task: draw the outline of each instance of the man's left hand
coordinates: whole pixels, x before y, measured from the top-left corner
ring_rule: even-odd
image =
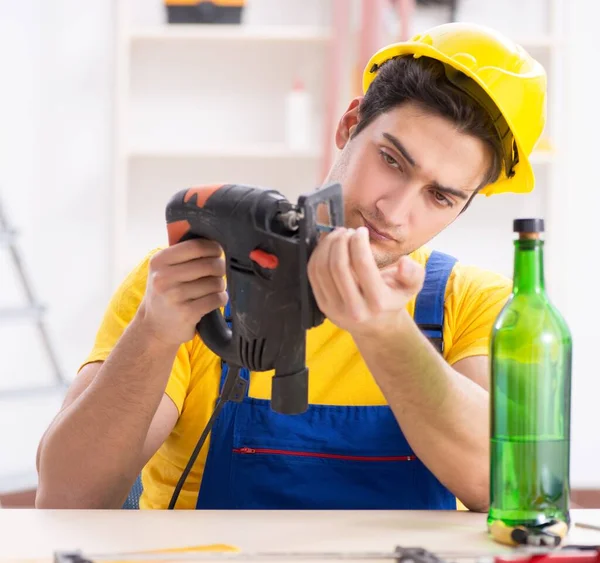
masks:
[[[320,241],[309,260],[308,275],[318,306],[328,319],[338,326],[355,336],[376,334],[380,330],[384,330],[388,323],[397,321],[399,315],[413,296],[419,292],[423,284],[424,276],[424,268],[406,255],[393,265],[380,270],[377,265],[370,246],[368,231],[364,226],[357,230],[340,228],[328,234]]]

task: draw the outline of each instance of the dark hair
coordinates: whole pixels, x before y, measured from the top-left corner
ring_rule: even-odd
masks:
[[[385,62],[381,67],[366,93],[359,107],[359,121],[354,133],[355,136],[377,117],[405,102],[414,102],[428,110],[451,120],[461,132],[475,136],[485,142],[492,150],[492,164],[478,190],[497,180],[502,170],[503,158],[502,148],[499,136],[487,111],[467,94],[450,82],[446,76],[444,66],[440,61],[427,57],[415,58],[411,55],[394,58]]]

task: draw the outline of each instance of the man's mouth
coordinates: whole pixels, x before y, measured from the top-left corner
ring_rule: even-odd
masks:
[[[395,241],[395,238],[388,234],[379,230],[370,223],[362,216],[365,225],[369,232],[369,235],[372,240],[383,241]]]

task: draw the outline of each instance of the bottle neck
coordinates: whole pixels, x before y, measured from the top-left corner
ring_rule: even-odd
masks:
[[[515,294],[520,293],[543,293],[545,290],[543,248],[544,242],[538,238],[520,238],[514,241],[515,247],[514,276],[513,283],[513,291]]]

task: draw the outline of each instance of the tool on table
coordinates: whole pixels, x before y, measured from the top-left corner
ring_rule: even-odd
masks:
[[[324,322],[324,316],[317,306],[308,278],[307,269],[308,261],[323,231],[330,230],[344,223],[341,186],[337,182],[300,197],[295,205],[278,191],[251,186],[233,184],[202,186],[180,191],[171,198],[165,211],[170,245],[196,238],[209,239],[220,244],[225,254],[227,287],[231,314],[231,329],[219,309],[204,316],[197,325],[197,330],[204,343],[219,357],[226,362],[229,368],[221,396],[176,487],[170,505],[172,509],[187,476],[220,411],[228,400],[240,402],[244,398],[247,382],[239,375],[242,368],[254,371],[273,370],[271,408],[280,414],[300,414],[308,408],[308,370],[306,366],[306,331]]]
[[[494,540],[501,544],[513,546],[522,545],[548,547],[558,547],[568,533],[568,527],[567,523],[557,520],[549,520],[536,526],[528,525],[509,526],[500,520],[495,520],[489,527],[490,534]]]
[[[588,529],[593,530],[600,531],[600,525],[582,522],[575,522],[573,526],[578,527],[584,529]]]
[[[87,554],[80,552],[55,552],[54,563],[98,563],[140,561],[217,561],[221,560],[258,561],[344,561],[390,560],[399,563],[570,563],[600,563],[600,553],[597,546],[577,546],[567,547],[557,550],[527,549],[523,548],[506,552],[478,554],[474,553],[446,552],[435,553],[421,548],[405,548],[398,546],[392,551],[374,551],[362,552],[358,551],[322,552],[236,552],[164,553],[155,553],[141,552],[137,553]]]

